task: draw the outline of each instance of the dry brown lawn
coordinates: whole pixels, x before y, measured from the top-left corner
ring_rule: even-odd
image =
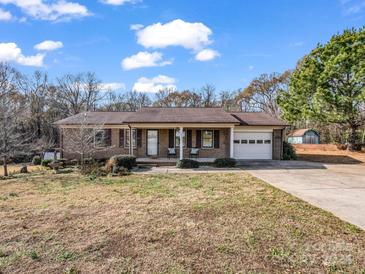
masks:
[[[22,166],[21,164],[9,164],[8,167],[8,173],[10,174],[14,174],[19,173],[20,170]],[[29,172],[36,172],[40,171],[45,170],[45,168],[41,166],[39,166],[27,165],[28,171]],[[0,164],[0,176],[3,176],[3,171],[4,171],[2,166]]]
[[[365,273],[365,232],[342,221],[330,214],[274,188],[247,174],[143,175],[134,175],[118,178],[103,178],[94,180],[72,173],[68,174],[54,174],[32,175],[0,182],[0,272],[7,273],[238,273]]]

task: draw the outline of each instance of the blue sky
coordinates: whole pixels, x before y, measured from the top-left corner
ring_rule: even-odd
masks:
[[[218,90],[231,90],[245,87],[249,81],[263,73],[279,72],[293,68],[298,60],[316,46],[318,42],[324,43],[334,34],[348,28],[365,26],[365,0],[316,0],[309,1],[279,0],[275,1],[213,0],[190,1],[186,0],[103,0],[97,1],[67,0],[0,0],[0,61],[7,61],[13,63],[21,72],[30,73],[37,69],[47,71],[52,78],[67,73],[94,71],[104,83],[114,83],[108,86],[152,92],[162,87],[175,87],[179,90],[198,88],[207,83],[214,84]]]

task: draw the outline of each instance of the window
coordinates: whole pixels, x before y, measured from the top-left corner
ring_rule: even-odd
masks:
[[[259,144],[263,144],[263,140],[257,140],[256,143]]]
[[[267,144],[271,144],[271,140],[265,140],[264,143]]]
[[[255,144],[255,140],[249,140],[249,144]]]
[[[124,146],[127,148],[129,148],[130,138],[130,133],[129,129],[126,129],[125,132],[125,142]],[[136,145],[136,129],[132,129],[132,140],[133,146],[135,149]]]
[[[246,140],[241,140],[241,144],[247,144],[249,142]]]
[[[211,130],[205,130],[203,131],[202,132],[202,147],[205,148],[213,148],[213,131]]]
[[[175,130],[175,146],[178,147],[180,146],[180,143],[179,130]],[[183,147],[185,147],[186,137],[185,139],[186,133],[184,129],[183,131],[183,138],[182,136],[183,142]]]
[[[240,142],[240,140],[234,140],[234,144],[239,144]]]
[[[102,129],[100,130],[95,130],[94,137],[94,146],[97,147],[107,147],[109,144],[109,136],[108,132],[110,132],[106,129]]]

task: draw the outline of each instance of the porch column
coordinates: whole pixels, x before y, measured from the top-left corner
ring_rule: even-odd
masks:
[[[234,156],[234,127],[231,127],[230,130],[230,158],[233,158]]]
[[[129,149],[130,155],[134,156],[133,155],[133,138],[132,129],[133,128],[129,127]]]
[[[180,127],[179,130],[179,138],[180,142],[179,147],[179,157],[181,161],[183,158],[183,127]]]

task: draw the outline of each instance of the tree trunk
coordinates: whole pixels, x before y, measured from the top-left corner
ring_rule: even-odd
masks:
[[[4,176],[8,176],[7,160],[7,157],[5,156],[3,156],[3,162]]]
[[[357,133],[358,126],[351,126],[349,140],[349,144],[348,149],[352,151],[356,150]]]

